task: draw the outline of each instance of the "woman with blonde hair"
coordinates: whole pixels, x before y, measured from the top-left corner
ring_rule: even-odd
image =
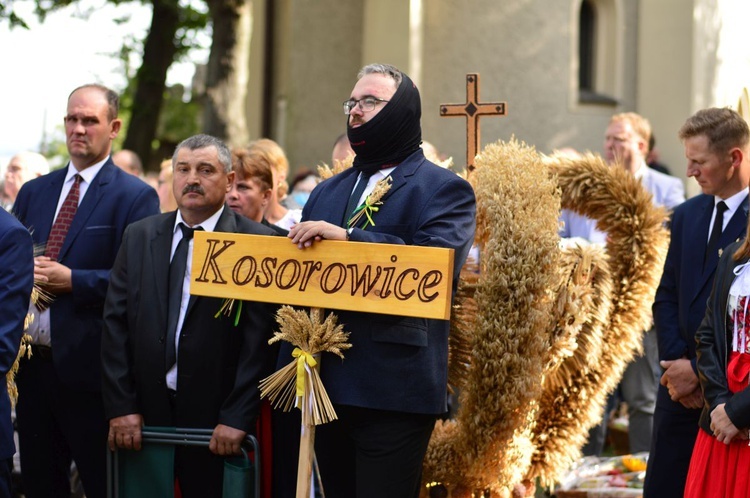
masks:
[[[289,169],[289,164],[284,152],[280,146],[272,140],[264,138],[249,143],[248,152],[262,158],[270,165],[273,176],[273,186],[270,199],[265,212],[265,217],[269,222],[287,230],[300,221],[301,215],[301,209],[288,209],[279,202],[287,195],[288,187],[286,180]]]

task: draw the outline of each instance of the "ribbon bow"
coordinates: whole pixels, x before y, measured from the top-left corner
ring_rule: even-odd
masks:
[[[318,364],[312,354],[308,353],[297,347],[292,352],[293,357],[297,358],[296,392],[296,396],[299,398],[303,397],[305,392],[306,376],[306,365],[313,368]]]

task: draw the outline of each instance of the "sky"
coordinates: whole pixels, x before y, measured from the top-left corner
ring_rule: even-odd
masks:
[[[10,29],[6,20],[0,21],[0,113],[0,170],[4,169],[11,156],[22,150],[38,151],[44,133],[63,137],[61,125],[70,91],[83,84],[97,82],[119,91],[125,86],[124,66],[116,55],[127,37],[143,38],[150,24],[151,8],[136,1],[116,7],[103,0],[80,0],[77,5],[71,6],[50,15],[40,24],[32,13],[33,1],[14,1],[15,7],[29,25],[30,29],[16,28]],[[168,75],[168,84],[182,83],[189,86],[194,70],[193,62],[174,63]],[[140,56],[135,56],[131,63],[135,69],[140,65]],[[76,16],[88,10],[92,11],[87,20]],[[114,20],[129,15],[128,21],[118,25]]]

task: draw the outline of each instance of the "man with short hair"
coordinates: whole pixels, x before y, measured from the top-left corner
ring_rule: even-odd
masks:
[[[143,177],[144,171],[142,162],[137,154],[133,151],[126,149],[115,152],[112,156],[112,160],[116,166],[117,166],[127,173],[136,177],[141,178]]]
[[[703,192],[675,209],[671,224],[671,240],[660,285],[657,290],[653,310],[661,366],[664,370],[657,398],[652,441],[644,490],[644,498],[682,498],[694,443],[697,436],[703,399],[697,376],[695,334],[704,316],[718,259],[723,248],[745,236],[748,212],[748,184],[750,180],[750,130],[744,119],[732,109],[709,108],[699,111],[686,121],[679,132],[688,162],[687,175],[695,178]]]
[[[69,95],[65,119],[66,145],[71,159],[66,167],[28,182],[20,190],[13,210],[19,220],[31,230],[35,243],[45,247],[44,255],[35,258],[35,276],[55,298],[44,312],[32,307],[36,317],[29,329],[32,339],[32,357],[21,361],[17,379],[19,394],[17,415],[24,494],[29,498],[68,495],[71,456],[76,463],[86,494],[90,498],[104,497],[105,491],[105,452],[106,432],[101,395],[100,352],[103,305],[111,268],[125,228],[129,223],[158,212],[158,199],[154,190],[116,167],[110,159],[111,143],[120,131],[121,122],[118,118],[119,96],[102,85],[90,84],[76,89]]]
[[[43,175],[49,173],[50,168],[46,158],[40,154],[35,152],[23,151],[13,156],[6,167],[4,182],[4,191],[7,201],[6,209],[10,210],[15,200],[22,185],[32,179]]]
[[[235,213],[224,204],[233,176],[230,151],[222,141],[207,135],[197,135],[180,142],[173,156],[173,188],[179,209],[134,223],[127,229],[112,272],[105,306],[102,346],[103,390],[106,418],[109,422],[109,447],[141,449],[141,426],[170,426],[214,429],[209,448],[177,448],[175,455],[175,472],[183,498],[219,497],[222,493],[223,456],[237,454],[246,435],[253,430],[260,406],[258,382],[273,371],[276,349],[269,346],[276,306],[243,301],[237,315],[218,314],[223,299],[195,296],[189,294],[194,231],[275,235],[273,230]]]
[[[449,322],[445,321],[346,311],[338,311],[338,316],[352,345],[344,361],[324,355],[320,375],[338,415],[338,420],[318,427],[316,435],[316,455],[327,498],[376,497],[418,497],[422,463],[437,416],[447,411],[447,358]],[[471,186],[457,175],[426,160],[421,148],[421,106],[419,92],[408,76],[392,66],[372,63],[361,70],[351,95],[343,104],[348,118],[348,139],[355,153],[353,167],[319,184],[313,191],[303,210],[302,221],[291,228],[289,236],[301,249],[323,239],[454,248],[454,287],[473,240],[475,225],[475,198]],[[392,183],[369,227],[351,217],[356,205],[361,205],[378,181],[390,177]],[[280,363],[288,363],[290,351],[281,350]]]
[[[685,200],[684,187],[681,180],[648,168],[646,162],[651,126],[647,119],[637,113],[630,112],[613,115],[605,133],[605,158],[609,163],[623,168],[639,180],[645,189],[652,194],[654,204],[671,210]],[[628,432],[629,446],[632,453],[648,451],[650,447],[658,380],[661,374],[659,369],[656,333],[653,328],[643,333],[643,353],[628,364],[621,380],[619,390],[628,407],[629,423]]]

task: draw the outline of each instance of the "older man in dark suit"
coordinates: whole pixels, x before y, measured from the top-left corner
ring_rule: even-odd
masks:
[[[179,210],[142,220],[128,228],[112,272],[104,313],[105,324],[102,345],[105,412],[110,425],[109,446],[140,450],[142,425],[212,428],[211,453],[202,448],[176,450],[175,471],[183,496],[199,498],[221,496],[223,466],[221,456],[237,454],[244,436],[253,430],[260,405],[258,386],[260,380],[272,372],[276,355],[267,343],[272,334],[275,306],[249,302],[242,303],[240,320],[235,325],[235,316],[217,315],[223,299],[189,296],[193,230],[275,235],[273,230],[233,212],[223,203],[233,177],[231,155],[225,144],[209,135],[197,135],[179,143],[173,157],[173,186]]]
[[[130,223],[158,212],[158,198],[154,189],[116,167],[110,157],[111,144],[122,126],[118,116],[119,99],[115,92],[100,85],[84,85],[70,93],[65,119],[66,143],[71,161],[66,167],[28,182],[20,189],[13,212],[31,230],[35,243],[45,245],[45,254],[35,259],[35,274],[55,297],[49,309],[38,311],[30,331],[33,339],[32,358],[22,361],[18,375],[19,399],[17,413],[24,492],[29,498],[69,495],[70,457],[76,462],[88,498],[104,497],[105,491],[106,428],[101,397],[100,352],[103,305],[111,268],[126,226]]]
[[[448,321],[342,311],[337,313],[345,329],[350,332],[351,349],[343,362],[334,358],[323,358],[321,376],[340,419],[319,427],[316,437],[316,452],[327,497],[416,497],[419,492],[422,460],[437,416],[447,410],[447,379]],[[289,237],[303,249],[322,239],[441,247],[454,249],[455,278],[464,263],[474,237],[475,196],[468,182],[426,160],[421,149],[421,104],[418,90],[408,76],[392,66],[373,64],[364,67],[344,109],[348,117],[348,138],[356,154],[353,167],[319,184],[313,191],[303,211],[303,221],[291,228]],[[365,226],[366,216],[355,223],[350,213],[365,200],[378,181],[390,176],[392,183],[370,225]],[[282,354],[281,362],[290,360]]]
[[[687,174],[697,180],[703,193],[675,208],[671,225],[671,240],[662,278],[656,294],[653,310],[661,365],[664,370],[657,398],[651,447],[644,492],[646,498],[682,498],[703,401],[697,375],[695,334],[704,316],[712,282],[722,248],[744,237],[748,214],[748,183],[750,179],[750,131],[742,116],[729,109],[710,108],[699,111],[685,122],[680,132],[688,162]]]
[[[4,210],[0,209],[0,374],[4,378],[0,385],[0,498],[11,498],[11,471],[13,467],[13,456],[15,449],[11,416],[11,406],[4,377],[10,370],[16,358],[24,328],[24,324],[33,284],[33,244],[29,231]]]

